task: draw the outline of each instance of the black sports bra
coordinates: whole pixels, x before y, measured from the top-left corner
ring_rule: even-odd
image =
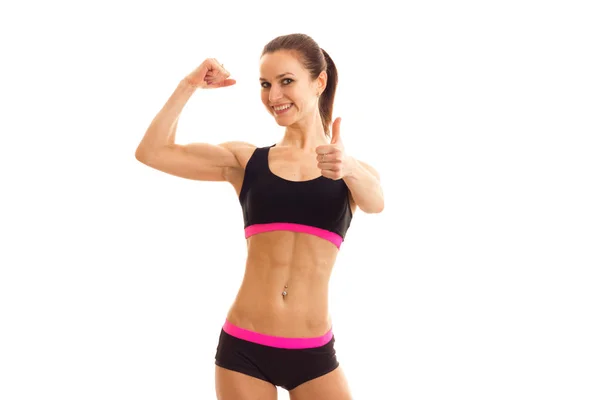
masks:
[[[332,242],[339,249],[352,220],[348,188],[343,180],[332,180],[323,176],[308,181],[290,181],[275,175],[270,169],[268,163],[268,153],[272,146],[255,148],[246,166],[239,198],[243,213],[245,233],[246,238],[259,233],[278,230],[285,230],[306,233],[318,236]]]

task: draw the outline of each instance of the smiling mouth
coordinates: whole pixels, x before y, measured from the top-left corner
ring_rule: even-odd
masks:
[[[289,103],[291,104],[289,104],[285,106],[278,106],[277,108],[273,107],[272,108],[277,115],[283,114],[284,113],[291,109],[293,104]]]

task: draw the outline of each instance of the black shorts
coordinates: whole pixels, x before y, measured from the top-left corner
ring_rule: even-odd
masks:
[[[334,347],[335,339],[331,330],[325,335],[317,338],[284,338],[265,335],[239,328],[227,321],[221,330],[215,358],[215,364],[221,367],[255,377],[290,391],[301,384],[326,374],[336,369],[339,365]]]

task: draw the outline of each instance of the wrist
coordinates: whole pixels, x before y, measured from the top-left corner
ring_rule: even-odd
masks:
[[[359,166],[358,161],[354,158],[350,156],[347,157],[348,163],[348,167],[346,172],[345,177],[350,178],[355,178],[357,169]]]
[[[188,77],[186,75],[180,82],[180,86],[191,89],[195,89],[193,90],[200,88],[200,86],[193,81]]]

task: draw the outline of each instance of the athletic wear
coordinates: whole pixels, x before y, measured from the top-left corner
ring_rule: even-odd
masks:
[[[349,190],[345,183],[342,179],[334,180],[321,176],[312,180],[302,181],[290,181],[275,175],[269,167],[268,159],[269,151],[273,146],[261,147],[256,149],[247,163],[239,199],[243,212],[245,234],[246,238],[259,233],[276,230],[284,230],[307,233],[324,238],[340,248],[351,222],[352,216],[349,199]]]
[[[237,327],[226,320],[220,335],[215,358],[215,364],[221,367],[255,377],[290,391],[301,384],[326,374],[336,369],[339,365],[334,347],[335,339],[331,329],[325,335],[312,338],[289,338],[266,335]]]
[[[332,180],[323,176],[307,181],[289,181],[274,174],[269,167],[268,156],[272,146],[256,148],[247,164],[239,199],[242,208],[246,238],[259,233],[277,230],[284,230],[311,234],[329,241],[339,248],[344,239],[352,218],[348,188],[343,180]],[[335,339],[331,329],[322,336],[310,338],[291,338],[271,336],[237,327],[226,320],[221,331],[215,357],[215,365],[261,379],[290,391],[303,383],[331,372],[339,366],[334,347]]]

